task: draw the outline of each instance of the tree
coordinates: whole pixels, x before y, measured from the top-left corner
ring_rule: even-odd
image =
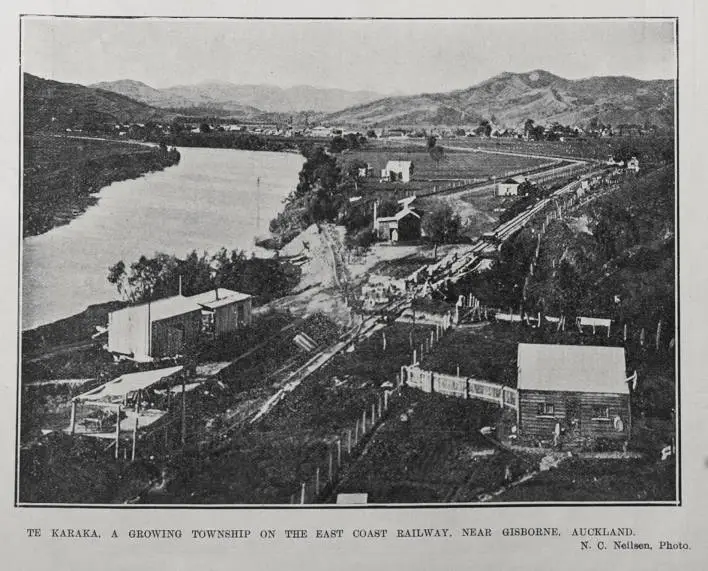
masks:
[[[526,138],[531,138],[533,134],[534,130],[535,123],[533,119],[529,118],[525,121],[524,126],[524,134]]]
[[[444,148],[437,145],[429,149],[429,153],[431,158],[435,163],[437,168],[442,160],[444,159],[445,155]]]
[[[433,135],[431,135],[427,137],[426,145],[429,152],[434,148],[436,148],[437,138]]]
[[[456,241],[460,238],[461,222],[460,216],[455,212],[449,204],[441,201],[436,201],[428,212],[424,215],[422,225],[423,229],[428,237],[435,243],[451,243]]]
[[[372,139],[376,139],[377,137],[376,132],[373,130],[371,129],[367,131],[366,137]]]
[[[475,129],[475,133],[479,136],[484,136],[489,137],[492,132],[492,127],[489,120],[484,119],[480,121],[479,126]]]
[[[199,129],[201,133],[209,133],[211,132],[211,128],[208,124],[208,123],[203,122],[205,123],[201,123]]]

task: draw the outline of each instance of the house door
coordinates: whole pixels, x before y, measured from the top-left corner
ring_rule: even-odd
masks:
[[[568,397],[566,400],[566,421],[567,425],[566,429],[568,434],[571,438],[576,437],[581,435],[581,416],[580,412],[581,408],[579,399],[576,397]]]
[[[184,332],[182,328],[172,327],[167,327],[167,347],[166,356],[173,356],[181,353],[184,343]]]

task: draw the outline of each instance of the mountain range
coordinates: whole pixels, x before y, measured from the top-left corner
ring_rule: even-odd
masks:
[[[153,106],[174,109],[184,109],[195,107],[222,109],[230,114],[237,114],[249,113],[255,115],[260,112],[293,113],[310,110],[325,113],[337,111],[348,107],[367,103],[382,98],[382,94],[369,91],[349,91],[341,89],[321,88],[303,85],[286,88],[269,85],[241,85],[216,81],[158,89],[138,81],[125,79],[116,81],[92,84],[91,87],[118,93]]]
[[[585,125],[595,118],[606,124],[652,124],[664,129],[673,127],[674,101],[674,80],[642,80],[621,76],[569,80],[542,70],[535,70],[524,73],[503,73],[466,89],[448,92],[384,98],[374,102],[352,107],[329,115],[324,119],[333,124],[343,124],[377,126],[392,125],[448,125],[475,124],[485,118],[502,127],[519,127],[529,117],[540,123],[557,122],[568,125]]]
[[[621,76],[569,80],[541,70],[525,73],[503,73],[466,89],[406,96],[379,97],[373,92],[359,92],[303,86],[284,89],[271,86],[252,86],[213,82],[165,89],[156,89],[138,81],[128,80],[84,86],[44,79],[24,73],[24,106],[25,126],[31,128],[51,124],[69,127],[81,123],[169,121],[178,115],[204,116],[223,115],[239,119],[285,121],[292,115],[297,115],[299,125],[307,114],[311,122],[354,127],[399,126],[475,125],[485,118],[498,127],[520,127],[528,118],[544,125],[556,121],[563,124],[584,126],[593,120],[612,125],[626,124],[655,125],[661,129],[673,128],[675,89],[673,80],[642,80]]]

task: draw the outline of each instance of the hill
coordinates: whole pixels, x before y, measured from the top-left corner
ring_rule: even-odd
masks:
[[[25,132],[49,129],[60,130],[104,123],[116,123],[158,121],[170,119],[170,114],[164,111],[113,92],[72,84],[43,79],[24,72],[23,79],[23,90],[24,126]]]
[[[318,112],[331,112],[379,99],[381,94],[368,91],[349,91],[341,89],[321,88],[303,85],[286,88],[269,85],[244,85],[215,81],[157,89],[133,80],[120,80],[118,81],[98,83],[90,86],[108,90],[128,96],[147,104],[163,108],[180,108],[199,107],[220,108],[233,114],[249,112],[253,115],[262,111],[269,113],[295,113],[299,111],[312,110]]]
[[[526,73],[512,73],[506,72],[466,89],[448,92],[384,98],[370,103],[356,106],[328,115],[325,120],[333,124],[369,125],[476,125],[483,119],[491,120],[496,126],[508,128],[520,127],[526,119],[531,118],[540,123],[558,122],[571,125],[586,125],[594,118],[605,124],[652,124],[666,130],[673,126],[674,84],[673,80],[659,80],[643,81],[628,77],[595,77],[578,80],[569,80],[542,70],[536,70]]]
[[[250,105],[245,105],[233,100],[221,90],[216,90],[212,93],[207,89],[190,89],[197,86],[188,86],[184,88],[157,89],[138,81],[126,79],[117,81],[93,83],[90,87],[104,90],[127,96],[138,101],[158,108],[171,110],[188,115],[199,114],[227,115],[247,119],[253,118],[262,114],[261,110]],[[220,92],[223,96],[219,97]]]

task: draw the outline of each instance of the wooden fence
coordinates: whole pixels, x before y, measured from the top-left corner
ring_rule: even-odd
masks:
[[[497,404],[501,407],[518,409],[518,393],[515,389],[498,384],[467,377],[458,376],[423,370],[415,364],[401,367],[401,380],[402,384],[430,393],[434,392],[442,395],[465,399],[478,399]]]

